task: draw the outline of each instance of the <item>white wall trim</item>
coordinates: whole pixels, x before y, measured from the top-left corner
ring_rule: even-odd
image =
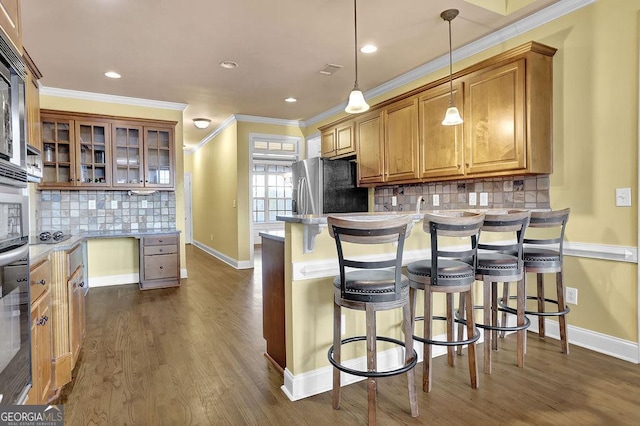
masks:
[[[40,95],[52,96],[100,102],[122,104],[126,105],[146,107],[173,110],[183,111],[187,108],[188,104],[154,100],[96,93],[48,87],[40,85]]]
[[[251,261],[240,261],[240,262],[235,259],[231,258],[224,254],[198,241],[194,240],[193,245],[197,247],[225,263],[237,269],[250,269],[254,267]]]
[[[453,51],[452,55],[454,63],[474,55],[554,20],[562,16],[575,11],[594,2],[596,0],[562,0],[534,14]],[[426,76],[448,65],[448,54],[435,59],[383,84],[369,90],[364,93],[366,99],[374,98]],[[304,126],[309,127],[344,111],[347,102],[345,102],[304,121]]]
[[[564,241],[563,255],[569,256],[600,259],[634,263],[638,263],[638,251],[637,247],[610,245],[586,243],[574,242],[570,242]]]
[[[184,150],[187,152],[193,153],[205,145],[213,139],[227,128],[236,122],[236,118],[232,115],[226,119],[215,128],[204,138],[196,145],[190,150]]]
[[[180,273],[180,277],[181,279],[185,279],[188,278],[188,273],[187,268],[181,268]]]
[[[105,287],[110,286],[122,285],[131,284],[139,284],[139,273],[129,273],[131,274],[112,275],[108,276],[90,277],[88,279],[88,284],[89,288]]]
[[[299,120],[292,120],[280,119],[265,117],[246,115],[239,114],[235,114],[234,116],[238,122],[245,122],[277,125],[286,126],[305,127],[304,122]]]

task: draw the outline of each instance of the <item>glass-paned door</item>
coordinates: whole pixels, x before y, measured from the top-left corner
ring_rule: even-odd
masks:
[[[42,116],[43,160],[43,177],[40,186],[44,187],[49,186],[74,186],[75,171],[72,165],[72,160],[74,156],[74,124],[73,120],[52,117]]]
[[[253,203],[252,210],[254,223],[265,223],[276,222],[276,216],[283,215],[292,214],[292,195],[291,166],[284,164],[273,164],[254,162],[253,169]]]
[[[142,126],[137,126],[133,124],[123,123],[117,123],[113,125],[113,153],[114,158],[113,167],[114,173],[113,182],[113,186],[134,187],[140,187],[144,186],[143,171],[142,146],[142,140],[143,130]]]
[[[173,128],[155,128],[145,127],[145,148],[146,152],[145,165],[145,186],[153,188],[173,188],[174,184],[172,171],[174,166],[173,137]]]
[[[76,133],[77,141],[76,150],[78,167],[77,174],[80,186],[104,186],[106,187],[111,185],[111,154],[108,149],[110,138],[110,124],[106,123],[86,121],[87,122],[76,121]]]

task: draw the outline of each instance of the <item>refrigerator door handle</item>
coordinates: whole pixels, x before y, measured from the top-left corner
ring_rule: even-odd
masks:
[[[308,214],[308,199],[306,178],[302,177],[299,182],[300,184],[300,188],[299,195],[302,206],[302,210],[301,214]]]

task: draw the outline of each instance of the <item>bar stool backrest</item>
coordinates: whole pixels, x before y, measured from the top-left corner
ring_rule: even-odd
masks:
[[[546,248],[557,250],[560,257],[560,261],[562,261],[563,244],[566,225],[568,221],[570,212],[570,208],[560,210],[539,212],[532,212],[531,214],[529,226],[531,228],[557,228],[559,232],[555,232],[555,237],[551,238],[539,238],[525,237],[524,240],[524,244],[532,244],[538,246],[548,246]]]
[[[373,270],[377,269],[394,268],[395,276],[395,285],[394,294],[399,298],[401,290],[402,259],[404,242],[413,226],[413,221],[411,216],[404,215],[387,219],[355,219],[333,216],[328,216],[327,220],[330,236],[335,239],[339,262],[341,289],[341,298],[349,298],[349,293],[346,288],[346,268],[364,269]],[[347,256],[343,246],[344,242],[358,244],[378,244],[395,243],[396,253],[385,260],[369,261],[355,260],[351,251]],[[355,301],[360,298],[360,294],[352,294]]]
[[[485,217],[485,213],[459,212],[442,212],[444,213],[434,214],[428,213],[424,215],[423,226],[423,230],[431,236],[431,285],[438,285],[438,267],[439,260],[444,258],[460,260],[472,266],[475,271],[478,240]],[[449,237],[466,238],[467,240],[462,247],[448,247],[448,250],[441,248],[439,241],[439,237]]]
[[[505,213],[487,213],[482,227],[483,232],[515,233],[515,243],[513,237],[506,243],[503,241],[499,243],[489,242],[482,242],[478,244],[478,248],[482,250],[487,250],[517,256],[519,269],[523,266],[523,245],[525,232],[530,220],[531,212],[527,210],[509,210]]]

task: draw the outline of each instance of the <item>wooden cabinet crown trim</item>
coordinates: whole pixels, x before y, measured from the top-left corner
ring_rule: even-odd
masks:
[[[534,41],[530,41],[521,45],[474,64],[457,72],[452,75],[453,80],[466,76],[479,70],[485,70],[492,67],[500,65],[505,62],[513,61],[521,58],[532,52],[551,57],[555,55],[557,49]],[[386,100],[374,105],[370,107],[370,112],[378,111],[394,103],[410,97],[415,96],[449,81],[450,77],[446,76]],[[350,114],[335,121],[319,127],[318,129],[322,131],[347,121],[354,119],[355,115]]]
[[[113,122],[118,121],[118,122],[139,123],[143,125],[154,125],[173,126],[177,125],[178,121],[164,120],[150,119],[131,117],[117,116],[80,112],[75,112],[45,109],[41,109],[40,112],[49,116],[62,117],[66,119],[87,119]]]
[[[41,72],[32,59],[26,49],[23,49],[23,58],[27,67],[28,67],[29,72],[31,73],[34,80],[38,80],[42,78],[43,76]]]

